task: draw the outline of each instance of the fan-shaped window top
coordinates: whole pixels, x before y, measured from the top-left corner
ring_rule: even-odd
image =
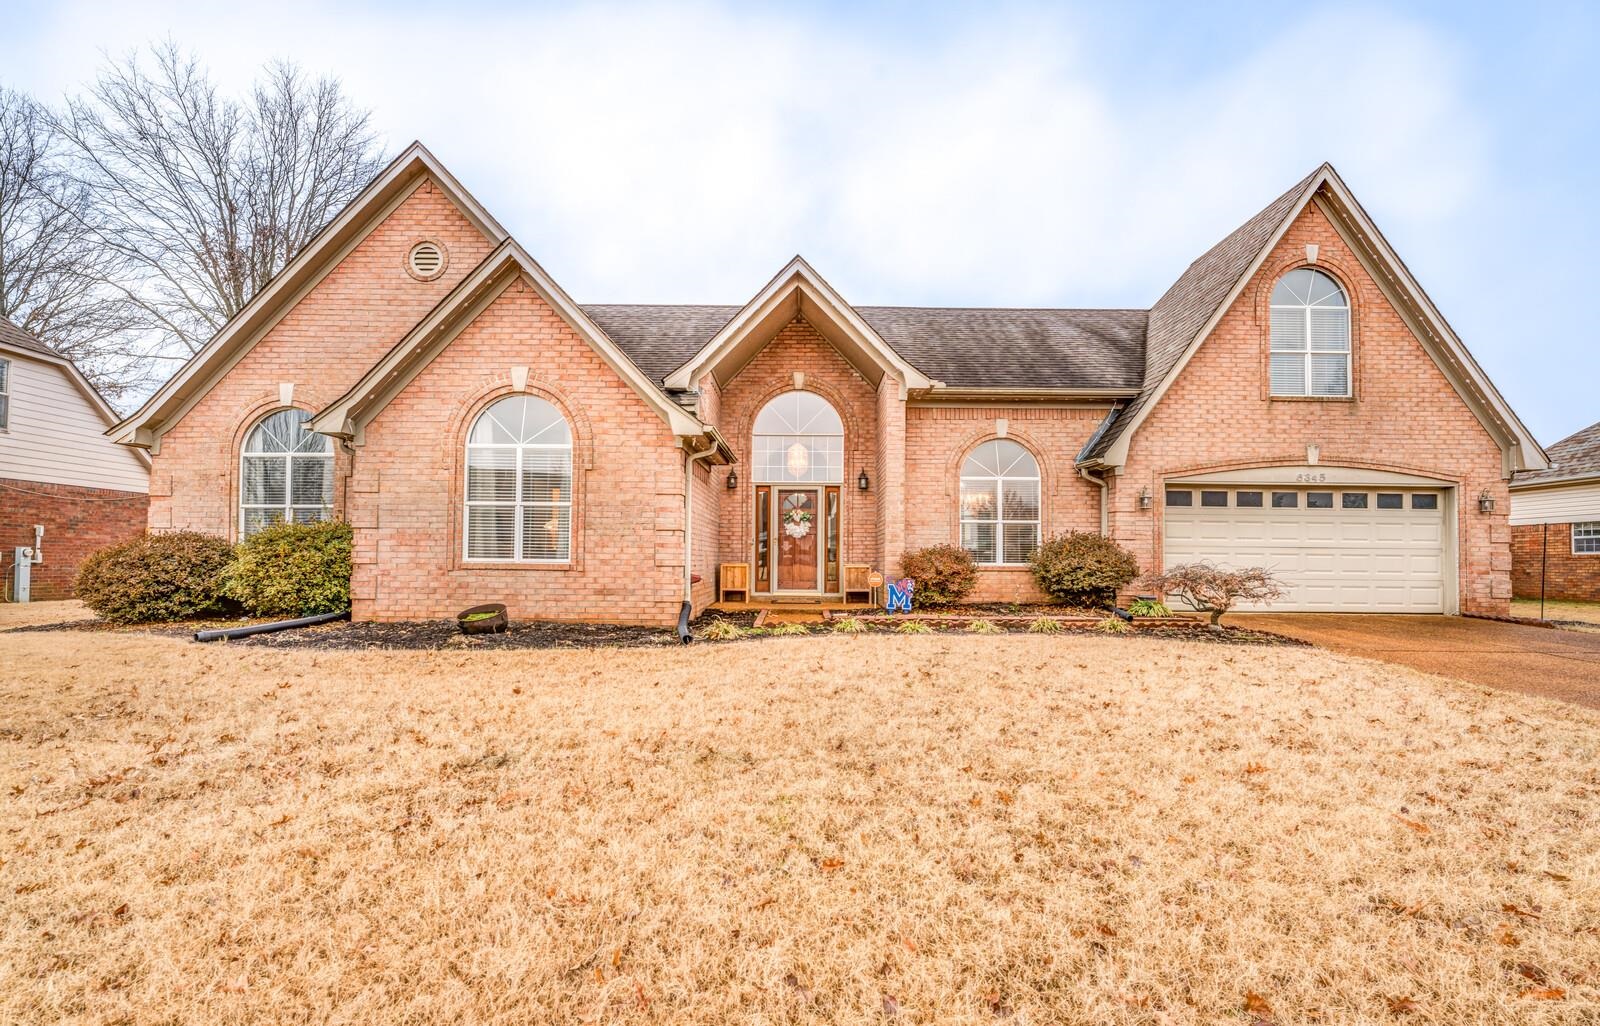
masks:
[[[516,395],[497,400],[480,414],[469,432],[466,461],[465,557],[470,560],[499,561],[564,562],[570,558],[572,499],[572,436],[567,422],[555,405],[535,396]]]
[[[1012,565],[1025,563],[1039,544],[1041,479],[1037,462],[1026,448],[1009,439],[996,439],[979,444],[963,462],[960,481],[961,545],[971,551],[978,563]]]
[[[1345,397],[1350,395],[1350,315],[1348,299],[1340,284],[1330,276],[1310,268],[1300,268],[1283,275],[1274,287],[1270,309],[1271,395],[1280,396]]]
[[[307,430],[311,415],[300,409],[282,409],[266,416],[247,434],[241,454],[240,521],[241,537],[246,537],[270,525],[284,521],[307,523],[328,519],[332,514],[333,457],[330,438]]]
[[[758,483],[841,483],[843,479],[843,423],[834,407],[815,392],[791,391],[775,397],[757,415],[754,425],[754,480]]]

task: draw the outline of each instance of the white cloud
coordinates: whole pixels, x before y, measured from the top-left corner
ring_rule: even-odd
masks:
[[[103,48],[117,52],[168,32],[235,84],[273,55],[339,73],[396,146],[420,136],[574,294],[584,300],[742,302],[792,253],[802,251],[855,302],[1148,305],[1187,262],[1325,158],[1336,162],[1379,217],[1428,221],[1459,211],[1481,185],[1483,134],[1459,91],[1460,72],[1449,49],[1415,24],[1377,13],[1316,17],[1287,27],[1228,62],[1167,88],[1137,88],[1139,69],[1124,68],[1109,82],[1068,15],[1012,13],[921,30],[914,39],[854,34],[802,13],[753,13],[717,4],[598,6],[542,11],[275,4],[271,17],[179,4],[63,5],[13,60],[12,82],[50,95],[89,76]]]

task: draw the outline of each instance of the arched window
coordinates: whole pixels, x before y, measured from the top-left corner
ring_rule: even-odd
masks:
[[[774,397],[759,413],[754,422],[754,480],[758,483],[843,483],[843,422],[830,403],[814,392],[792,391]]]
[[[280,521],[308,523],[328,519],[332,514],[333,455],[330,438],[307,430],[310,415],[305,410],[282,409],[266,416],[246,436],[241,455],[240,524],[242,538]]]
[[[1041,479],[1038,464],[1030,452],[1014,441],[998,439],[982,443],[971,452],[962,466],[960,481],[961,544],[982,564],[1003,565],[1025,564],[1039,544]]]
[[[1270,367],[1272,396],[1349,397],[1351,376],[1350,313],[1347,297],[1340,285],[1330,276],[1309,268],[1298,268],[1281,277],[1272,292],[1270,312]]]
[[[566,420],[554,405],[534,396],[514,395],[495,401],[478,416],[470,431],[467,444],[464,549],[467,560],[500,561],[564,562],[570,559],[572,498],[572,435]]]

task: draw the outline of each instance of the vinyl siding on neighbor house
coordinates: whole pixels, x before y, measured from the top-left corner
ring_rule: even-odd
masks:
[[[1590,481],[1570,485],[1512,491],[1510,498],[1510,524],[1515,525],[1600,521],[1600,481]]]
[[[0,358],[10,361],[8,426],[0,434],[0,478],[142,493],[149,490],[149,472],[135,453],[104,436],[107,424],[91,401],[71,380],[67,369],[5,349]]]

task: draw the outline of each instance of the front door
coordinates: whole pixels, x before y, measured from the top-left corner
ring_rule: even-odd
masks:
[[[815,591],[819,589],[818,539],[821,527],[817,489],[778,489],[777,494],[777,589],[784,591]]]

